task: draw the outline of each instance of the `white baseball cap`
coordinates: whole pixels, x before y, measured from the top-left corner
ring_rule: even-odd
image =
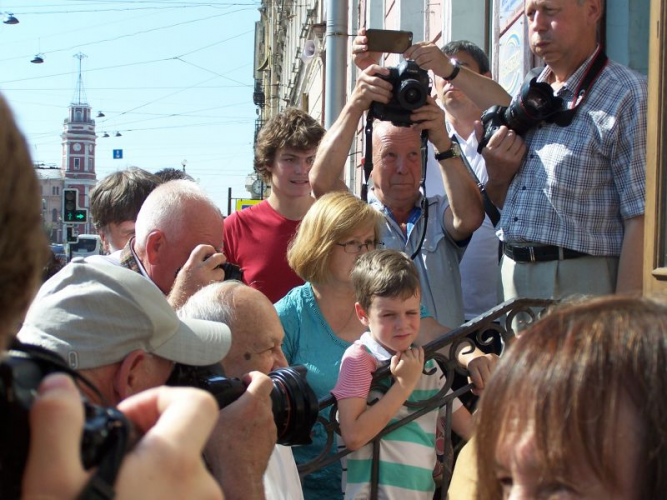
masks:
[[[155,284],[138,273],[112,264],[98,263],[92,264],[82,260],[70,263],[42,286],[28,312],[17,338],[24,343],[41,346],[57,353],[74,369],[89,369],[116,363],[133,351],[139,349],[178,363],[201,366],[217,363],[227,354],[231,345],[231,334],[227,325],[217,322],[193,319],[179,319],[165,297]]]

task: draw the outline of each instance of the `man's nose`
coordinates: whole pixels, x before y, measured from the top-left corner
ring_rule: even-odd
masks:
[[[536,11],[533,16],[532,20],[530,22],[530,26],[532,30],[536,32],[540,32],[544,31],[547,27],[548,23],[545,17],[538,11]]]
[[[397,168],[396,166],[397,173],[403,174],[407,173],[407,171],[408,167],[406,158],[400,156],[397,160],[396,164]]]
[[[311,165],[306,159],[302,159],[298,158],[294,160],[294,168],[296,173],[308,173],[311,167]]]

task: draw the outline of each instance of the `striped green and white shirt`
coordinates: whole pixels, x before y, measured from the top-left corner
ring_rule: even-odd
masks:
[[[436,427],[438,418],[444,416],[444,409],[436,409],[399,428],[383,437],[380,445],[379,494],[378,498],[390,500],[431,500],[435,489],[433,473],[436,462]],[[332,392],[337,399],[349,397],[365,397],[370,402],[380,398],[389,388],[389,379],[383,380],[380,389],[371,388],[372,374],[383,362],[391,358],[390,354],[366,332],[360,339],[347,349],[343,358],[338,383]],[[370,497],[370,487],[372,456],[372,443],[342,458],[343,474],[342,484],[346,499],[365,499]],[[437,394],[445,383],[444,373],[433,360],[427,360],[423,374],[407,401],[418,402],[430,398]],[[402,406],[389,425],[409,415],[416,410]],[[456,398],[452,411],[456,411],[462,405]],[[345,445],[339,437],[339,448],[343,449]]]

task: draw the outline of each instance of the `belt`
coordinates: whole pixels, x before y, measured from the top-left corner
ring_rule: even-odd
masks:
[[[563,260],[589,256],[589,254],[557,246],[538,246],[518,247],[503,243],[503,253],[508,257],[518,262],[540,262],[558,260]]]

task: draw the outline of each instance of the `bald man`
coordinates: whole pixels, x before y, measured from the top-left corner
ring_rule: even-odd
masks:
[[[211,284],[193,295],[178,313],[181,318],[206,320],[220,322],[228,325],[232,333],[232,346],[222,362],[225,373],[228,377],[242,377],[251,370],[267,374],[271,371],[289,366],[281,348],[284,335],[283,328],[273,305],[264,294],[238,281],[232,281]],[[264,489],[267,500],[303,500],[300,480],[291,448],[276,444],[264,476]],[[213,438],[206,449],[210,451],[217,445]]]

